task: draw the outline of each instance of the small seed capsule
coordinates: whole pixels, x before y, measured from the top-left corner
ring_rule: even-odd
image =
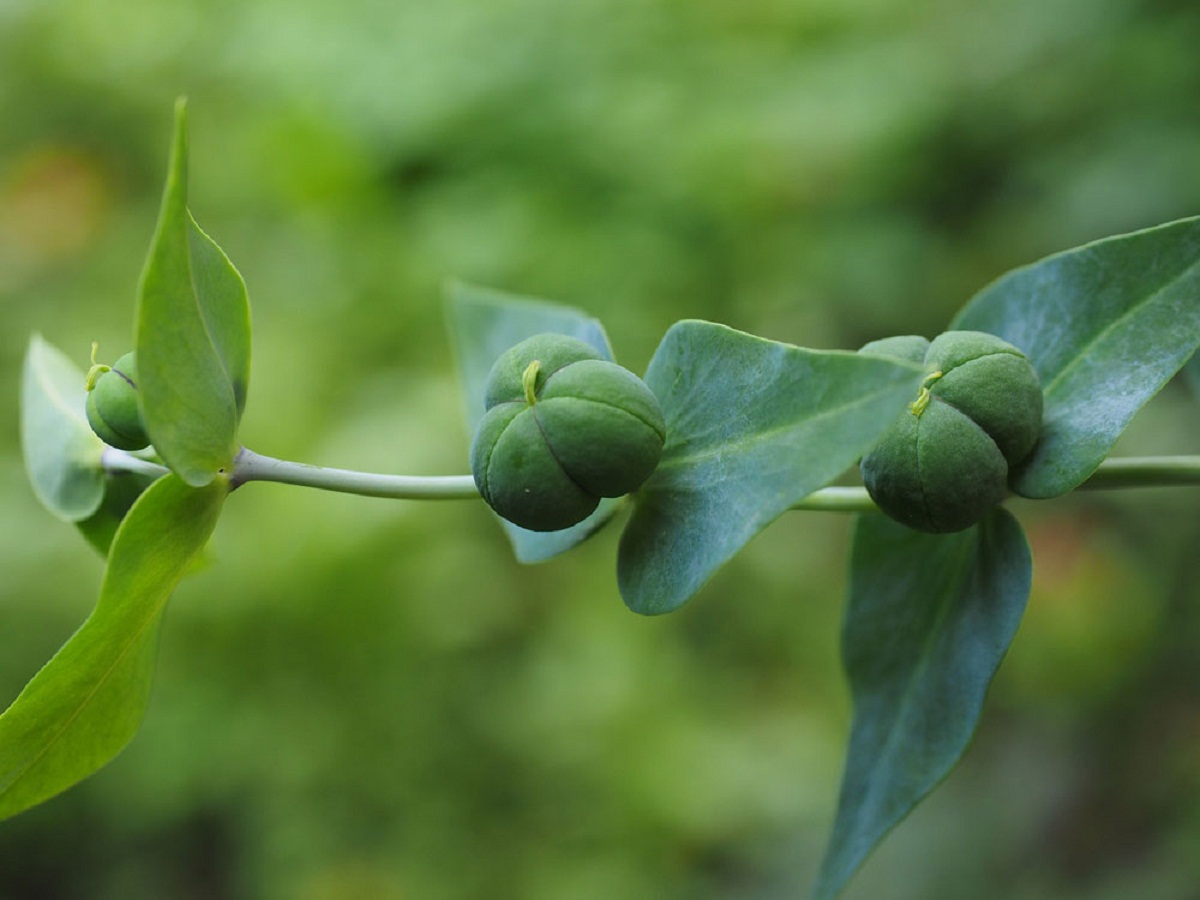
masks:
[[[112,367],[100,374],[90,386],[86,404],[87,418],[94,432],[106,443],[116,448],[129,451],[142,449],[151,444],[144,425],[138,403],[137,374],[135,354],[130,352],[119,359]]]
[[[1009,471],[1027,457],[1039,438],[1043,413],[1043,393],[1034,367],[1017,348],[995,336],[979,332],[957,331],[944,333],[931,342],[919,336],[894,337],[866,344],[859,353],[887,356],[923,364],[928,374],[917,398],[861,462],[862,478],[874,502],[888,515],[914,529],[933,533],[960,531],[978,522],[987,511],[1006,497]]]
[[[507,351],[494,363],[485,388],[485,414],[476,432],[471,451],[472,473],[482,496],[499,515],[520,526],[535,531],[555,531],[579,523],[595,510],[601,498],[622,496],[639,488],[659,464],[665,436],[665,423],[656,397],[636,375],[603,357],[595,348],[580,340],[563,335],[545,334],[530,338]]]

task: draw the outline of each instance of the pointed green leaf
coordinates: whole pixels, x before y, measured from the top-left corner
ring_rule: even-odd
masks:
[[[55,515],[68,521],[79,521],[92,515],[100,505],[104,494],[104,480],[99,461],[105,444],[91,430],[86,418],[85,375],[64,353],[35,334],[30,340],[23,367],[21,390],[21,442],[26,469],[33,491],[41,503]]]
[[[668,433],[660,466],[635,497],[636,507],[619,544],[618,583],[627,605],[638,613],[657,614],[672,611],[694,594],[712,574],[758,532],[796,502],[836,478],[869,449],[918,391],[922,375],[918,367],[895,360],[844,352],[817,352],[771,341],[708,322],[683,321],[669,329],[650,364],[646,380],[663,407]]]
[[[567,334],[585,341],[611,360],[613,356],[607,337],[600,322],[573,308],[461,283],[452,283],[447,296],[448,325],[460,376],[460,384],[468,426],[473,435],[484,412],[484,385],[493,363],[505,351],[529,337],[541,333]],[[528,531],[501,519],[518,560],[525,563],[544,561],[580,543],[606,523],[620,505],[620,499],[604,500],[591,516],[571,528],[549,533]]]
[[[977,295],[952,323],[954,328],[990,332],[1016,345],[1031,359],[1042,381],[1045,395],[1044,435],[1028,460],[1017,470],[1011,486],[1023,496],[1046,498],[1066,493],[1081,484],[1103,460],[1136,412],[1184,365],[1200,346],[1200,217],[1084,245],[1005,275]]]
[[[204,486],[229,465],[236,448],[238,404],[226,363],[213,338],[218,333],[236,368],[248,364],[248,314],[244,315],[245,294],[233,283],[240,280],[202,233],[193,227],[187,208],[187,142],[185,104],[177,104],[175,134],[159,220],[141,280],[136,317],[136,346],[143,416],[154,447],[165,463],[189,485]],[[209,310],[201,301],[201,288],[205,297],[222,306]],[[199,265],[193,259],[193,248],[198,250]]]
[[[976,730],[987,689],[1018,628],[1031,586],[1031,556],[1021,527],[1007,511],[997,507],[978,525],[959,533],[932,535],[910,530],[881,515],[861,515],[856,526],[842,644],[843,659],[854,698],[854,715],[836,822],[814,893],[816,900],[834,898],[877,844],[947,775],[962,755]]]
[[[190,488],[173,475],[156,481],[136,502],[116,534],[97,604],[91,616],[28,685],[0,718],[0,818],[8,817],[43,801],[77,783],[111,760],[135,734],[147,705],[157,651],[159,623],[167,598],[212,533],[228,488],[224,478],[201,489]]]

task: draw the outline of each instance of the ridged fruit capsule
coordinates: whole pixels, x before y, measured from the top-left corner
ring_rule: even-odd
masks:
[[[498,514],[517,525],[535,531],[557,531],[582,521],[596,509],[601,498],[622,496],[638,489],[658,466],[665,437],[665,421],[656,397],[638,376],[603,357],[594,347],[574,337],[543,333],[527,339],[504,353],[492,367],[485,388],[485,414],[479,425],[471,449],[472,472],[482,497]]]
[[[1018,348],[991,334],[953,330],[940,335],[931,342],[920,336],[899,336],[869,343],[858,352],[902,359],[924,365],[927,373],[919,395],[860,463],[863,480],[872,499],[887,515],[912,528],[928,532],[954,532],[970,527],[1007,496],[1009,471],[1027,457],[1040,437],[1043,413],[1043,393],[1034,367]]]

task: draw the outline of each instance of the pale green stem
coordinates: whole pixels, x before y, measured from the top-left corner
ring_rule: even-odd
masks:
[[[1116,457],[1105,460],[1091,477],[1079,487],[1083,490],[1141,487],[1200,485],[1200,455],[1183,456]]]
[[[465,499],[478,498],[479,494],[472,476],[412,476],[377,474],[314,466],[271,458],[243,448],[235,459],[231,479],[231,489],[250,481],[269,481],[311,487],[324,490],[367,496],[397,499]]]
[[[122,472],[142,474],[158,477],[169,474],[170,470],[166,467],[122,450],[106,446],[101,455],[101,467],[106,471],[117,473]]]
[[[271,458],[243,448],[235,460],[231,477],[232,488],[250,481],[271,481],[359,495],[397,499],[471,499],[480,496],[471,476],[412,476],[377,474],[313,466]],[[1200,456],[1165,456],[1115,458],[1104,461],[1093,475],[1079,487],[1080,491],[1141,487],[1200,486]],[[863,487],[829,487],[815,492],[793,505],[792,509],[851,512],[871,511],[877,509]],[[167,474],[166,468],[123,451],[107,448],[102,457],[103,467],[109,471],[125,471],[156,475]]]

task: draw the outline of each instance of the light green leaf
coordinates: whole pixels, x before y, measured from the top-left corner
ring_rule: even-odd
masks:
[[[176,109],[175,134],[159,220],[142,276],[136,313],[136,345],[143,418],[155,449],[167,465],[188,484],[202,487],[228,468],[235,452],[239,405],[226,360],[244,389],[249,345],[249,323],[240,278],[216,248],[194,225],[187,209],[187,142],[185,106],[181,100]]]
[[[447,298],[448,325],[460,376],[460,384],[468,427],[473,436],[484,411],[484,386],[493,363],[505,351],[529,337],[542,333],[557,333],[576,337],[592,345],[608,359],[614,358],[601,322],[573,308],[461,283],[454,283],[449,286]],[[554,532],[533,532],[501,520],[518,560],[525,563],[544,561],[580,543],[607,522],[621,503],[620,498],[601,501],[597,510],[585,520],[570,528]]]
[[[618,583],[627,605],[638,613],[657,614],[672,611],[694,594],[720,566],[781,513],[852,466],[917,394],[922,376],[920,368],[900,361],[839,351],[819,352],[778,343],[707,322],[683,321],[669,329],[650,364],[646,380],[664,408],[667,433],[662,462],[635,498],[635,510],[619,544]]]
[[[1064,494],[1081,484],[1101,463],[1134,415],[1200,348],[1200,218],[1194,218],[1082,246],[1005,275],[977,295],[956,318],[953,328],[990,332],[1014,344],[1028,356],[1037,370],[1045,392],[1044,434],[1029,459],[1013,474],[1012,489],[1025,496],[1043,498]]]
[[[997,507],[978,525],[959,533],[932,535],[910,530],[881,515],[861,515],[856,526],[842,642],[843,660],[854,698],[854,715],[836,822],[814,893],[816,900],[834,898],[877,844],[948,774],[967,748],[979,721],[986,692],[1019,626],[1031,585],[1030,550],[1019,524],[1007,511]]]
[[[222,362],[233,391],[239,419],[244,409],[250,374],[251,338],[250,311],[246,287],[241,275],[218,245],[209,237],[189,215],[189,237],[194,285],[201,313],[213,344]]]
[[[39,803],[72,786],[111,760],[135,734],[147,705],[157,652],[159,624],[168,597],[211,535],[229,487],[223,478],[201,489],[190,488],[173,475],[158,480],[141,495],[116,533],[97,604],[91,616],[35,677],[0,718],[0,818],[8,817]]]
[[[68,521],[79,521],[92,515],[100,505],[104,494],[104,479],[99,460],[105,444],[91,430],[86,418],[85,375],[64,353],[35,334],[30,340],[23,367],[21,390],[21,442],[26,469],[33,491],[43,505],[55,515]]]

